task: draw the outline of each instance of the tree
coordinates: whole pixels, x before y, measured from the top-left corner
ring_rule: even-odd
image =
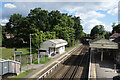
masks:
[[[0,43],[2,40],[2,46],[5,46],[6,39],[5,34],[6,32],[5,31],[6,27],[1,25],[0,26],[0,33],[1,31],[0,36]]]
[[[48,11],[46,10],[41,10],[41,8],[36,8],[32,10],[31,8],[29,15],[28,13],[28,18],[29,16],[30,20],[29,22],[33,24],[40,30],[44,32],[50,30],[50,27],[48,19]]]
[[[58,25],[56,25],[54,29],[54,30],[56,33],[56,37],[62,39],[66,40],[68,42],[69,46],[73,45],[75,40],[75,32],[74,28],[66,27],[63,28]]]
[[[82,26],[80,22],[81,19],[78,17],[72,17],[72,15],[68,15],[67,13],[59,13],[61,12],[57,10],[49,12],[47,11],[49,10],[43,10],[40,8],[34,8],[36,9],[31,9],[29,14],[27,15],[29,16],[24,17],[23,18],[21,14],[15,14],[11,15],[9,21],[6,25],[6,27],[5,31],[10,34],[13,34],[15,36],[15,42],[17,43],[16,41],[18,40],[22,40],[24,42],[26,42],[28,46],[30,40],[29,39],[29,34],[34,34],[33,38],[32,39],[32,43],[35,47],[40,48],[40,44],[44,41],[49,39],[53,39],[58,38],[63,39],[68,41],[68,43],[70,46],[73,45],[75,40],[79,40],[81,38],[79,37],[85,36],[85,32],[84,34]],[[20,43],[22,41],[19,42]]]
[[[120,24],[119,24],[114,27],[113,28],[112,33],[116,33],[114,32],[119,33],[120,33]]]
[[[100,37],[104,38],[106,33],[106,32],[103,25],[97,25],[94,27],[93,28],[91,31],[91,34],[90,35],[94,37]]]
[[[11,15],[11,16],[8,23],[6,25],[6,31],[11,34],[14,34],[14,36],[18,37],[19,31],[21,29],[19,25],[21,21],[22,17],[22,15],[20,14],[15,14]]]
[[[116,24],[115,21],[112,25],[113,29],[116,25]]]
[[[75,39],[79,39],[78,40],[84,35],[82,26],[80,22],[81,21],[80,17],[76,17],[74,16],[73,18],[75,23],[73,28],[75,29]]]
[[[35,32],[32,38],[32,42],[35,47],[39,49],[41,47],[41,43],[44,41],[48,40],[49,39],[55,39],[56,38],[55,33],[56,32],[52,32],[46,31],[48,32],[39,31],[37,30],[36,34]]]
[[[61,12],[57,10],[55,11],[48,12],[50,13],[48,15],[50,16],[48,18],[50,26],[50,30],[48,31],[50,31],[56,26],[54,25],[58,25],[60,22],[60,18],[61,20],[62,14],[60,13]]]
[[[108,39],[109,39],[109,37],[112,33],[108,31],[106,31],[106,33],[105,38]]]

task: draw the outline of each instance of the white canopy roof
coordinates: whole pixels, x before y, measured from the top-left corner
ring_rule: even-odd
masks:
[[[62,39],[54,39],[50,40],[47,40],[56,44],[66,43],[68,42]]]
[[[110,41],[110,40],[99,38],[100,39],[95,39],[91,41],[90,42],[90,47],[93,48],[100,48],[113,49],[118,49],[118,44],[115,42]]]

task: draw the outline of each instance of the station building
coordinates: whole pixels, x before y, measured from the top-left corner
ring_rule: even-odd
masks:
[[[40,54],[44,54],[48,56],[48,57],[53,56],[57,54],[61,54],[65,52],[65,45],[69,44],[67,43],[68,42],[62,39],[51,39],[53,40],[48,40],[43,42],[41,45],[40,51],[41,50],[46,50],[46,52],[40,52]]]

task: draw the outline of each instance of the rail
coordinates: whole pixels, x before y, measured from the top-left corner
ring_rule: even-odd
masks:
[[[76,46],[78,47],[74,47],[76,48],[68,54],[67,55],[67,56],[62,59],[62,60],[57,63],[51,68],[49,69],[36,80],[38,80],[42,78],[44,78],[44,75],[45,77],[47,73],[52,72],[52,68],[53,69],[56,67],[69,56],[73,53],[72,52],[76,50],[79,46]]]
[[[77,71],[79,67],[79,66],[80,64],[81,65],[86,54],[81,58],[80,62],[79,60],[79,65],[77,66],[75,68],[70,78],[71,79],[73,80],[74,76],[75,76]]]

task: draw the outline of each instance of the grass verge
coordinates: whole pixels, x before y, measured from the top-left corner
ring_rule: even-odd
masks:
[[[44,57],[40,58],[40,59],[39,63],[42,64],[43,64],[48,62],[52,59],[47,57]],[[33,62],[34,64],[38,64],[38,60],[34,60]]]
[[[33,69],[26,70],[25,72],[21,73],[17,76],[13,77],[14,78],[22,78],[26,76],[28,74],[34,70],[36,69],[31,68]]]
[[[81,43],[75,43],[77,44],[70,47],[66,47],[65,50],[71,49],[79,45]]]
[[[12,57],[14,54],[14,48],[8,48],[2,47],[2,58],[5,59],[12,59]],[[17,52],[22,52],[22,56],[23,55],[29,54],[29,48],[17,48]]]

